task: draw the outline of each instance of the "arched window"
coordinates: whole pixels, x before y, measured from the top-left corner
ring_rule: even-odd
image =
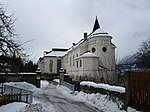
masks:
[[[82,60],[80,60],[80,67],[82,67]]]
[[[78,61],[76,61],[76,65],[78,68]]]
[[[53,70],[53,60],[50,60],[49,67],[49,71],[52,72]]]
[[[71,56],[70,58],[70,67],[71,65]]]
[[[73,67],[75,62],[74,61],[75,60],[73,55],[73,65]]]

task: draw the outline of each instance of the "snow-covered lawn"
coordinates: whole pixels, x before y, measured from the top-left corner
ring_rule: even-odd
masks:
[[[0,112],[17,112],[27,105],[28,105],[28,104],[20,102],[13,102],[15,103],[10,103],[6,105],[1,106],[0,108]]]
[[[85,112],[83,111],[90,112],[102,112],[100,111],[107,112],[125,112],[124,110],[120,111],[116,103],[108,99],[107,95],[95,94],[87,94],[82,92],[78,92],[76,91],[73,95],[72,93],[68,88],[61,86],[50,84],[49,82],[45,81],[41,81],[41,88],[37,88],[34,86],[25,82],[10,83],[8,84],[18,86],[20,87],[34,91],[33,92],[33,102],[32,104],[28,104],[20,102],[16,102],[1,106],[0,108],[0,112],[65,112],[63,111],[70,112]],[[130,112],[136,112],[136,110],[132,109],[129,107],[127,111]],[[62,108],[57,108],[57,107],[61,107]],[[63,107],[64,105],[65,107],[65,108]]]

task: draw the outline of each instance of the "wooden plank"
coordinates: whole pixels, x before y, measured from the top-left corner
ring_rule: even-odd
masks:
[[[147,107],[150,107],[150,73],[144,73],[132,72],[130,73],[130,77],[129,81],[131,85],[130,84],[131,89],[130,93],[131,99],[131,106],[138,109],[142,109],[146,108],[147,110]]]
[[[16,93],[18,94],[7,94],[0,96],[0,106],[2,106],[2,105],[10,103],[16,101],[17,102],[21,101],[21,94],[19,93],[20,94]]]

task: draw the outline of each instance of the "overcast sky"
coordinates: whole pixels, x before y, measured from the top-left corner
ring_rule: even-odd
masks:
[[[26,43],[25,47],[30,54],[32,54],[30,58],[36,62],[39,58],[43,56],[44,49],[48,51],[53,47],[59,47],[68,48],[72,46],[72,43],[77,42],[82,38],[84,32],[90,33],[92,30],[96,15],[100,23],[101,28],[113,37],[112,42],[117,46],[116,53],[117,58],[121,58],[130,55],[134,54],[137,50],[142,41],[150,37],[150,0],[1,0],[1,3],[7,7],[7,14],[11,14],[14,13],[17,20],[15,24],[16,33],[20,35],[20,40],[23,42],[30,40],[33,40],[27,43]]]

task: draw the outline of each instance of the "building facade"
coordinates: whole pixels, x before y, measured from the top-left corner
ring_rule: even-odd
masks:
[[[68,49],[53,48],[50,52],[45,52],[43,58],[40,58],[38,62],[38,67],[41,69],[42,73],[58,73],[58,70],[61,68],[65,69],[66,71],[70,76],[72,78],[75,80],[91,80],[97,82],[108,82],[112,83],[116,81],[116,77],[115,68],[116,65],[115,60],[115,50],[116,46],[112,43],[112,36],[111,36],[106,32],[101,29],[97,18],[96,18],[92,33],[88,34],[84,32],[84,37],[77,43],[73,43],[73,45]]]

